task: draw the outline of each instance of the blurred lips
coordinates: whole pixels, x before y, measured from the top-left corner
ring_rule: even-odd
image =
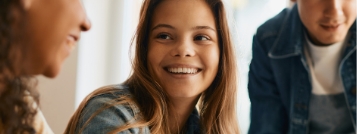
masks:
[[[75,34],[71,34],[67,36],[67,40],[68,39],[72,41],[77,42],[79,40],[79,36]]]
[[[320,25],[324,30],[332,32],[336,31],[340,28],[338,27],[341,27],[341,24],[320,24]]]
[[[66,51],[67,55],[66,53],[67,56],[71,53],[75,46],[75,45],[79,38],[79,36],[75,34],[69,34],[66,39],[66,42],[64,47],[65,47]]]

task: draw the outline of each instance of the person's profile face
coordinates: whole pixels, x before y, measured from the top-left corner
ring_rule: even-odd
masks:
[[[296,0],[298,7],[300,17],[305,27],[307,28],[309,36],[311,37],[313,43],[319,45],[327,45],[342,41],[343,41],[347,34],[350,27],[356,19],[356,0]]]
[[[27,0],[24,4],[26,16],[25,21],[26,21],[25,30],[25,40],[23,44],[23,63],[24,67],[23,72],[26,74],[42,74],[48,77],[53,77],[57,75],[63,62],[69,55],[75,46],[80,37],[81,31],[85,31],[90,29],[91,25],[87,17],[80,0]]]
[[[148,50],[148,68],[150,73],[166,92],[168,93],[169,97],[179,97],[183,98],[188,97],[196,97],[208,88],[213,81],[217,73],[219,61],[219,53],[218,34],[213,14],[208,5],[202,0],[197,1],[187,0],[167,0],[160,3],[154,11],[150,28]]]

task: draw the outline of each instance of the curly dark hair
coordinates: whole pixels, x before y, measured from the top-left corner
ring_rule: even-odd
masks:
[[[39,97],[38,92],[33,88],[38,82],[30,76],[25,76],[21,75],[21,47],[21,35],[23,28],[25,25],[25,19],[26,15],[20,0],[0,0],[0,134],[12,134],[27,133],[32,134],[36,133],[33,124],[34,116],[36,115],[37,107],[36,102],[38,105]]]

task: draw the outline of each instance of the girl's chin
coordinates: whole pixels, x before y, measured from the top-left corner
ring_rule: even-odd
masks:
[[[45,77],[52,78],[56,77],[59,73],[61,69],[61,66],[54,66],[56,67],[51,67],[46,70],[41,74],[45,76]]]

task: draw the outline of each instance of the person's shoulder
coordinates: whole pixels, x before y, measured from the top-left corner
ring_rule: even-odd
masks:
[[[111,85],[102,87],[96,90],[97,91],[99,92],[91,98],[117,98],[121,96],[130,96],[132,95],[130,90],[128,86],[124,84],[119,84],[115,85]]]
[[[135,121],[138,117],[138,113],[139,111],[136,104],[133,99],[132,95],[128,86],[124,85],[113,85],[104,87],[103,87],[93,92],[97,93],[89,99],[86,104],[81,114],[81,120],[80,118],[79,128],[84,127],[83,131],[84,133],[89,132],[101,132],[106,133],[110,131],[108,130],[113,130],[118,127],[129,123]],[[129,131],[138,131],[136,128]],[[85,123],[88,122],[88,124]]]
[[[97,89],[102,92],[95,95],[91,98],[89,100],[86,105],[86,108],[97,110],[100,109],[108,109],[108,108],[119,112],[126,116],[130,117],[137,113],[136,109],[136,105],[134,104],[132,100],[133,98],[129,88],[125,85],[109,85],[111,86],[107,86]]]
[[[288,17],[288,16],[291,11],[291,9],[289,8],[285,8],[279,13],[275,16],[266,21],[261,25],[258,28],[256,32],[256,36],[258,39],[259,40],[263,40],[270,37],[277,37],[284,23]]]

